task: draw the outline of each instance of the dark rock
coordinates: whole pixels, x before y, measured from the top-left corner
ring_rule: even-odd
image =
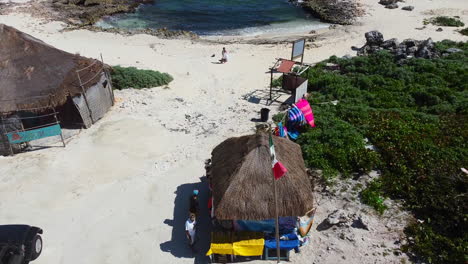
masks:
[[[438,32],[442,32],[443,30],[443,29],[439,27],[436,31]]]
[[[349,221],[349,219],[346,212],[343,210],[340,209],[336,210],[330,214],[328,216],[326,220],[328,224],[333,225],[337,225],[343,223],[345,223]]]
[[[395,56],[397,60],[405,59],[407,58],[406,49],[406,48],[404,49],[400,47],[400,48],[397,49],[395,53]]]
[[[414,6],[405,6],[401,8],[403,9],[401,10],[412,11],[414,10]]]
[[[387,40],[382,43],[381,46],[383,48],[387,49],[391,48],[396,49],[398,47],[399,43],[397,39],[396,38],[392,38],[392,39]]]
[[[380,4],[386,6],[391,4],[395,4],[399,1],[395,0],[380,0],[379,3]]]
[[[320,231],[326,230],[332,227],[337,225],[339,226],[346,225],[350,220],[347,214],[344,210],[340,209],[336,210],[330,214],[328,216],[324,221],[317,226],[317,230]]]
[[[408,47],[418,46],[420,43],[421,42],[413,39],[404,39],[402,43]]]
[[[365,216],[364,215],[360,215],[357,219],[353,221],[352,227],[357,228],[368,230],[370,230],[368,226],[369,219]]]
[[[419,49],[416,55],[417,57],[424,58],[432,58],[433,56],[432,52],[426,47],[421,47],[423,48]]]
[[[398,4],[394,3],[395,4],[390,4],[385,6],[385,8],[390,9],[397,9],[398,8]]]
[[[414,46],[410,47],[408,47],[406,51],[407,54],[411,54],[412,56],[414,54],[418,51],[418,47]]]
[[[366,33],[365,32],[366,44],[369,45],[377,45],[377,46],[383,43],[384,42],[384,38],[382,34],[378,31],[371,31]]]

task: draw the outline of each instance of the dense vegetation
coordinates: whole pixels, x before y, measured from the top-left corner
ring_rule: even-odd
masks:
[[[405,249],[431,263],[465,263],[468,246],[467,218],[468,206],[467,191],[468,177],[459,169],[468,165],[468,43],[444,41],[436,44],[438,51],[453,47],[463,50],[437,59],[411,59],[398,63],[390,53],[382,52],[365,57],[356,57],[349,59],[332,57],[310,69],[309,74],[310,102],[314,110],[317,127],[308,130],[299,137],[298,142],[302,146],[305,161],[309,167],[323,170],[324,180],[331,181],[338,175],[346,176],[376,169],[381,170],[381,177],[361,192],[362,201],[372,205],[381,213],[385,208],[383,201],[386,196],[404,200],[406,205],[420,221],[411,224],[405,229],[411,243]],[[327,69],[326,62],[338,64],[341,70],[335,71]],[[339,100],[337,106],[328,102]]]
[[[149,70],[144,70],[138,69],[134,67],[126,67],[114,66],[111,72],[112,82],[115,89],[137,88],[136,89],[157,87],[168,84],[173,80],[172,76],[166,73],[161,73],[157,71]]]
[[[441,26],[458,27],[462,27],[465,25],[464,24],[458,17],[438,16],[436,17],[431,18],[428,20],[424,20],[424,24],[429,24],[429,23],[437,26]]]
[[[462,35],[468,36],[468,28],[465,28],[459,31]]]

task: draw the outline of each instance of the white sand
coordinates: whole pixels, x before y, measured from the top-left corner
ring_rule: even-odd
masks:
[[[265,106],[247,101],[243,97],[250,93],[265,98],[270,76],[266,73],[277,57],[289,57],[291,45],[264,45],[232,44],[226,45],[232,61],[224,65],[215,64],[223,45],[183,40],[162,40],[152,36],[142,35],[126,37],[114,34],[77,31],[60,33],[61,23],[42,21],[24,14],[0,15],[0,22],[13,26],[66,51],[96,58],[102,53],[107,64],[153,69],[170,73],[175,79],[168,88],[116,91],[118,103],[104,118],[91,128],[68,140],[67,148],[56,147],[9,157],[0,157],[0,224],[23,223],[40,226],[44,229],[45,247],[42,256],[33,263],[47,264],[164,263],[193,263],[194,259],[184,244],[182,227],[187,211],[186,199],[193,188],[198,188],[199,178],[204,175],[203,160],[210,157],[212,148],[228,137],[241,135],[252,132],[255,124],[249,120],[259,116],[258,111]],[[319,47],[306,50],[305,62],[316,62],[335,54],[341,56],[354,53],[349,47],[364,45],[364,32],[378,28],[386,38],[445,39],[468,40],[450,27],[436,33],[434,25],[420,31],[414,28],[422,27],[423,13],[459,15],[468,24],[468,3],[464,0],[409,0],[405,3],[416,7],[413,12],[386,9],[374,0],[364,0],[369,14],[360,20],[356,26],[338,28],[320,36]],[[390,230],[379,222],[379,218],[371,215],[375,230],[359,233],[372,239],[354,245],[338,239],[334,233],[313,231],[313,242],[299,255],[293,255],[293,263],[339,263],[344,255],[349,263],[399,263],[401,258],[393,255],[383,257],[381,252],[368,252],[377,244],[391,245],[399,235],[403,224]],[[362,205],[340,199],[324,197],[315,223],[320,223],[331,210],[345,206],[368,208]],[[200,254],[195,257],[195,263],[204,263],[205,259]],[[331,243],[334,250],[325,250]]]

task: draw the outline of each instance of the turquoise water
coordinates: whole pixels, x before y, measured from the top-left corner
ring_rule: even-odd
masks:
[[[286,0],[155,0],[154,4],[141,6],[135,13],[118,15],[106,18],[97,23],[103,27],[116,27],[130,29],[153,28],[167,28],[171,30],[183,30],[192,31],[200,35],[243,35],[264,33],[287,32],[291,33],[308,31],[327,26],[312,17],[301,8],[291,4]]]

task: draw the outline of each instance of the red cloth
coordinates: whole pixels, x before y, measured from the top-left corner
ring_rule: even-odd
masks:
[[[281,64],[280,65],[277,69],[277,71],[284,73],[288,73],[291,72],[292,67],[296,64],[295,63],[294,61],[286,60],[281,60]]]
[[[287,170],[283,165],[281,162],[277,161],[276,162],[273,167],[273,171],[275,179],[276,180],[280,179],[282,177],[286,174]]]
[[[213,201],[213,197],[210,197],[208,201],[208,209],[211,209],[212,207]]]
[[[303,114],[305,118],[311,127],[315,127],[314,116],[311,108],[308,101],[304,99],[300,99],[296,104],[297,108],[299,108]]]

